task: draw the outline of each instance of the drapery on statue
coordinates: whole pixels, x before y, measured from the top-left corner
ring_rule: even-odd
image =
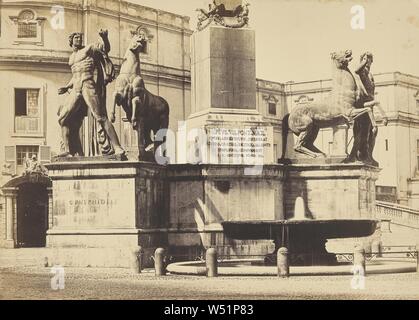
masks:
[[[68,101],[58,110],[59,122],[62,132],[62,151],[59,157],[67,157],[76,155],[83,156],[82,146],[79,132],[84,118],[89,110],[91,117],[89,125],[91,131],[89,134],[89,147],[90,155],[98,155],[100,147],[103,154],[114,154],[118,156],[124,156],[125,152],[121,146],[118,137],[112,124],[108,118],[106,108],[106,85],[114,79],[114,67],[108,56],[110,49],[107,30],[100,30],[99,34],[100,38],[98,43],[83,46],[83,33],[72,33],[69,37],[69,43],[73,50],[68,62],[72,71],[72,78],[66,86],[59,89],[58,94],[61,95],[69,91]]]
[[[375,166],[379,166],[378,162],[373,157],[373,151],[378,130],[374,128],[369,117],[366,115],[362,115],[354,121],[353,133],[354,141],[352,149],[349,155],[344,161],[344,163],[348,163],[358,161]],[[375,105],[380,112],[383,119],[383,123],[386,127],[388,121],[387,117],[379,102],[375,100],[375,85],[374,79],[370,69],[373,62],[373,55],[369,52],[365,52],[360,58],[360,64],[355,71],[355,76],[359,89],[359,94],[357,106],[362,106],[366,103],[375,102]]]
[[[357,108],[357,87],[355,79],[353,75],[348,68],[348,64],[352,59],[352,50],[348,50],[337,53],[331,53],[333,71],[332,80],[332,90],[330,96],[321,102],[296,106],[283,118],[282,131],[282,155],[281,162],[290,162],[285,159],[287,139],[289,129],[298,136],[294,150],[314,158],[321,156],[325,156],[325,154],[314,146],[314,142],[317,137],[320,128],[334,127],[344,124],[348,125],[352,121],[361,116],[367,114],[375,131],[377,126],[373,115],[372,108],[376,102],[374,101],[363,102]]]
[[[142,161],[148,160],[146,156],[146,148],[153,143],[151,136],[153,131],[155,135],[161,129],[167,129],[169,124],[169,105],[165,99],[149,92],[145,87],[144,81],[141,76],[140,55],[141,49],[145,44],[145,38],[143,34],[139,33],[133,35],[124,57],[116,83],[114,95],[113,107],[111,115],[111,121],[115,122],[115,109],[117,105],[122,107],[126,114],[127,119],[131,122],[133,129],[137,131],[139,154],[138,158]],[[154,154],[163,141],[154,141]]]
[[[213,3],[209,5],[208,11],[201,9],[195,9],[199,12],[198,17],[197,30],[200,31],[204,29],[208,26],[213,22],[219,25],[230,28],[241,28],[247,25],[249,21],[249,4],[247,3],[238,6],[233,10],[226,10],[224,3],[218,4],[217,5],[216,0],[213,0]],[[233,23],[228,22],[223,18],[235,18]]]

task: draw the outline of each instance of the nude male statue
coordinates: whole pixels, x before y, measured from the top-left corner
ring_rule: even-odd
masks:
[[[354,121],[354,126],[353,130],[354,134],[354,143],[351,152],[345,161],[346,162],[360,161],[375,166],[379,166],[378,162],[373,157],[373,150],[375,146],[376,137],[378,132],[377,128],[373,126],[368,115],[363,115]],[[355,73],[358,79],[357,83],[359,87],[359,97],[357,102],[360,106],[364,106],[367,102],[371,107],[376,107],[382,115],[384,125],[387,125],[388,119],[384,111],[381,107],[379,102],[375,100],[375,84],[373,76],[370,69],[373,62],[373,56],[369,51],[360,56],[360,65],[355,69]]]
[[[115,130],[111,122],[109,121],[106,109],[106,85],[114,79],[114,71],[113,66],[107,55],[110,50],[110,46],[107,30],[100,30],[99,35],[102,41],[85,46],[83,44],[83,33],[72,33],[69,38],[69,43],[73,50],[69,59],[69,63],[72,73],[72,78],[68,84],[57,91],[59,95],[69,92],[69,98],[66,104],[62,106],[59,112],[59,123],[62,129],[62,137],[63,141],[62,146],[63,151],[59,156],[64,157],[82,153],[80,138],[78,132],[80,128],[87,109],[90,111],[94,118],[104,130],[112,145],[115,155],[122,155],[126,153],[121,146]],[[95,69],[97,72],[97,77],[95,81]]]

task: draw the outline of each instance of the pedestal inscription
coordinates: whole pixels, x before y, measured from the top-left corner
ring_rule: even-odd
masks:
[[[210,163],[229,164],[250,164],[259,163],[263,164],[265,162],[267,154],[272,146],[272,128],[264,127],[260,127],[256,128],[210,128],[208,131],[208,144],[210,149],[211,159]]]
[[[55,182],[54,187],[54,202],[53,206],[54,228],[93,227],[97,228],[114,227],[135,227],[135,201],[135,186],[134,179],[92,179],[90,180],[64,180]]]

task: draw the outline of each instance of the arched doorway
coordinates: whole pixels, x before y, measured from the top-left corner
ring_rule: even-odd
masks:
[[[6,228],[8,231],[7,239],[13,243],[12,247],[44,247],[46,244],[46,232],[48,228],[48,203],[49,201],[48,190],[51,186],[51,181],[47,176],[37,173],[32,173],[15,178],[11,180],[2,187],[3,194],[6,198]]]

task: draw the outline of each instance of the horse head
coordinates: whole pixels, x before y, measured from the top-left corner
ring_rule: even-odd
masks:
[[[136,55],[140,53],[141,49],[146,45],[146,39],[144,34],[140,33],[138,34],[134,34],[132,38],[128,47],[128,51],[129,50]]]
[[[333,63],[336,68],[341,69],[347,69],[350,61],[353,59],[351,50],[347,50],[343,51],[335,52],[331,53],[331,58]]]

